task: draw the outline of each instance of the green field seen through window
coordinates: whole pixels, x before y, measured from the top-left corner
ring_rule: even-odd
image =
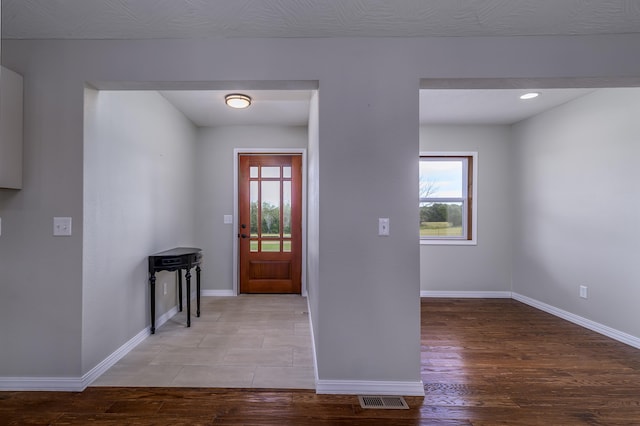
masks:
[[[276,240],[277,241],[271,240],[262,240],[262,252],[280,252],[280,241]],[[291,240],[283,240],[283,246],[284,246],[282,251],[287,252],[291,252]],[[258,240],[250,240],[250,251],[254,252],[258,251]]]
[[[453,226],[447,222],[421,222],[420,227],[420,237],[437,237],[458,236],[462,236],[462,226]]]

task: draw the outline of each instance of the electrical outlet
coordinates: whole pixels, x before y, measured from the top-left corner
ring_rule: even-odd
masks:
[[[390,235],[389,228],[389,218],[379,218],[379,222],[378,235],[381,236],[388,236]]]
[[[165,281],[163,284],[163,295],[167,295],[167,284]]]
[[[72,236],[72,217],[53,217],[53,236]]]
[[[579,288],[579,296],[582,298],[587,299],[588,297],[588,287],[583,285],[580,285]]]

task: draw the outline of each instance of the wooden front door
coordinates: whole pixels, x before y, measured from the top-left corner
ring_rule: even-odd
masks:
[[[301,293],[301,269],[302,235],[301,214],[302,194],[301,155],[263,155],[239,154],[239,236],[240,293]]]

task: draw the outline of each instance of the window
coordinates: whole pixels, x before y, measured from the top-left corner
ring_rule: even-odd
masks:
[[[420,237],[421,244],[476,244],[476,213],[474,184],[477,174],[477,153],[473,153],[422,153],[420,157],[419,178],[420,186],[419,191]]]

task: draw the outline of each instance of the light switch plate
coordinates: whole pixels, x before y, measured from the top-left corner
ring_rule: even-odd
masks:
[[[378,235],[381,236],[388,236],[390,235],[389,226],[389,218],[379,218],[379,224]]]
[[[580,285],[579,288],[579,294],[580,298],[588,299],[588,287],[583,285]]]
[[[231,215],[224,215],[224,224],[232,224],[233,222],[233,216]]]
[[[72,236],[72,217],[54,217],[53,222],[53,236]]]

